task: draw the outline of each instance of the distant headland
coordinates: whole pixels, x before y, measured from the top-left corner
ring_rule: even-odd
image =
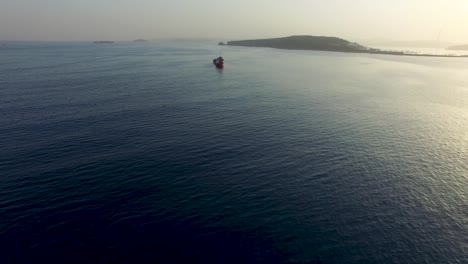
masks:
[[[232,46],[257,47],[264,47],[280,49],[297,50],[304,50],[327,51],[337,52],[354,53],[379,54],[384,55],[410,56],[429,57],[468,57],[468,56],[452,55],[421,54],[419,53],[399,51],[390,51],[371,48],[336,37],[316,36],[310,36],[305,35],[301,36],[293,36],[280,38],[262,39],[251,40],[231,41],[227,42],[227,45]]]
[[[148,41],[144,39],[137,39],[133,41],[133,42],[139,43],[143,43]]]

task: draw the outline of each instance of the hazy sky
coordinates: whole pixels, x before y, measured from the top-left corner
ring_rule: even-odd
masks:
[[[99,39],[122,40],[141,38],[206,38],[229,39],[271,37],[301,34],[339,36],[350,40],[371,39],[412,40],[435,40],[441,31],[441,40],[455,42],[468,42],[468,0],[284,0],[98,0],[0,0],[0,40],[95,40]]]

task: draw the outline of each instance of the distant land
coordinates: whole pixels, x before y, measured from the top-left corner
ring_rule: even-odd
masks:
[[[132,42],[139,42],[144,43],[142,42],[147,42],[147,40],[143,39],[137,39]]]
[[[111,44],[115,42],[113,41],[95,41],[92,43],[97,44]]]
[[[231,41],[227,42],[227,45],[235,46],[258,47],[267,47],[281,49],[304,50],[334,51],[347,52],[362,52],[367,50],[367,48],[356,43],[354,43],[335,37],[313,36],[290,36],[290,37],[266,39],[250,40],[235,41]]]
[[[455,45],[455,43],[435,40],[421,40],[403,41],[381,40],[362,40],[361,42],[367,45],[373,46],[394,47],[418,48],[441,48],[445,49],[447,47]]]
[[[468,57],[468,56],[446,55],[422,54],[413,52],[393,51],[382,50],[368,47],[336,37],[316,36],[308,36],[305,35],[301,36],[294,36],[279,38],[263,39],[249,40],[231,41],[227,42],[227,45],[232,46],[257,47],[264,47],[280,49],[297,50],[305,50],[326,51],[352,53],[360,53],[375,54],[388,55],[409,56],[432,57]]]
[[[468,44],[464,44],[466,45],[460,45],[448,47],[447,50],[463,50],[468,51]]]

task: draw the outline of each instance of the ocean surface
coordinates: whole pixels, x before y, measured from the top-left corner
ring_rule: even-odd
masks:
[[[218,47],[215,42],[167,42],[99,44],[87,43],[8,43],[0,48],[0,263],[468,263],[468,58],[424,58],[234,47]],[[217,71],[210,62],[220,54],[226,59],[226,69]]]

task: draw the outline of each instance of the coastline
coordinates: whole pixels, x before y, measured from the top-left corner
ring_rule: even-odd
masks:
[[[355,42],[351,42],[341,38],[335,37],[323,36],[297,35],[296,36],[282,37],[278,38],[246,40],[228,41],[225,45],[222,41],[218,45],[250,47],[257,47],[281,49],[292,50],[302,50],[325,51],[331,52],[354,53],[398,56],[421,57],[453,58],[468,58],[468,54],[434,54],[426,52],[422,52],[391,50],[388,50],[380,48],[376,48],[365,46]]]
[[[272,47],[256,46],[241,45],[235,44],[230,44],[229,42],[223,46],[231,46],[255,48],[269,48],[285,50],[294,50],[313,51],[332,52],[345,53],[366,54],[385,55],[396,56],[417,57],[421,57],[444,58],[468,58],[468,55],[463,55],[435,54],[413,53],[409,53],[401,51],[388,51],[376,49],[351,51],[347,50],[335,50],[313,49],[307,49],[285,48]]]

